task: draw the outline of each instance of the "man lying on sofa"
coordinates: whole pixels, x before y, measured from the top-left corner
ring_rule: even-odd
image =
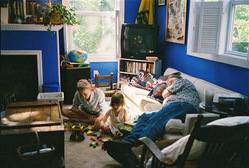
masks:
[[[195,87],[189,80],[185,79],[178,75],[171,75],[167,81],[167,86],[162,95],[164,99],[163,103],[163,107],[161,110],[152,112],[146,112],[141,115],[138,120],[137,123],[132,130],[129,135],[124,138],[120,140],[114,140],[105,142],[104,145],[109,155],[119,162],[125,167],[131,167],[132,156],[131,151],[132,147],[140,144],[136,144],[137,140],[142,137],[148,137],[155,142],[159,137],[163,130],[165,125],[171,118],[180,117],[184,118],[186,114],[193,113],[197,113],[200,101],[198,93]]]

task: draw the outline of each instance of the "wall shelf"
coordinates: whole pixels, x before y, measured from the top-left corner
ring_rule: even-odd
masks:
[[[139,71],[142,69],[149,72],[153,73],[159,76],[161,76],[162,64],[162,60],[152,61],[143,60],[135,59],[123,58],[119,58],[118,61],[118,88],[121,84],[129,82],[132,78],[133,77],[139,74]]]
[[[28,31],[47,31],[46,27],[44,25],[40,24],[1,24],[1,31]],[[51,30],[53,31],[57,31],[61,29],[64,25],[54,25]]]

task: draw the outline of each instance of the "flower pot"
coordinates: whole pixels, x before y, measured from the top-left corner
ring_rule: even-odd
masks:
[[[55,25],[59,25],[64,23],[63,22],[62,14],[54,13],[53,12],[51,17],[49,17],[49,19],[51,23],[51,24]]]

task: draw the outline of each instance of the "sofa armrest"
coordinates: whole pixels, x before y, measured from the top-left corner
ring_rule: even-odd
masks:
[[[186,114],[185,125],[183,135],[184,136],[188,134],[190,134],[191,131],[193,126],[194,126],[194,124],[197,119],[198,113],[196,114]],[[212,113],[201,113],[203,116],[204,117],[201,123],[203,125],[205,125],[210,122],[220,118],[220,115]]]

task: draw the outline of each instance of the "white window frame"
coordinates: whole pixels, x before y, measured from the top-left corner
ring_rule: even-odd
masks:
[[[115,54],[113,57],[111,56],[99,54],[88,54],[88,58],[87,61],[90,62],[110,62],[117,61],[118,58],[121,57],[121,53],[120,44],[121,38],[120,33],[121,35],[121,29],[122,25],[124,22],[124,12],[125,0],[115,0],[116,9],[115,12],[115,26],[116,24],[115,39],[116,43],[115,44]],[[70,41],[72,41],[72,35],[69,34],[72,33],[71,26],[64,25],[64,44],[65,52],[67,53],[74,49],[71,47]],[[100,13],[98,12],[76,12],[79,13],[84,13],[84,15],[99,16],[100,16]],[[62,0],[63,6],[64,4],[67,8],[68,6],[68,1],[66,0]],[[105,12],[105,16],[112,15],[112,13],[110,12]],[[102,13],[101,16],[103,15]]]
[[[230,27],[231,23],[229,22],[231,17],[231,13],[229,12],[231,9],[231,4],[228,0],[224,0],[222,1],[223,3],[222,16],[220,29],[219,40],[219,46],[218,53],[213,54],[200,52],[197,52],[197,48],[195,43],[197,38],[196,36],[195,38],[195,33],[196,29],[200,29],[198,24],[196,27],[195,22],[199,23],[200,22],[195,20],[195,11],[198,9],[195,9],[195,3],[197,0],[190,1],[189,20],[188,37],[187,54],[191,56],[199,57],[200,58],[214,61],[223,63],[240,67],[249,69],[249,51],[246,56],[236,55],[236,52],[228,52],[226,47],[229,45],[227,44],[228,38],[228,34],[231,28]],[[198,0],[199,3],[202,0]]]

